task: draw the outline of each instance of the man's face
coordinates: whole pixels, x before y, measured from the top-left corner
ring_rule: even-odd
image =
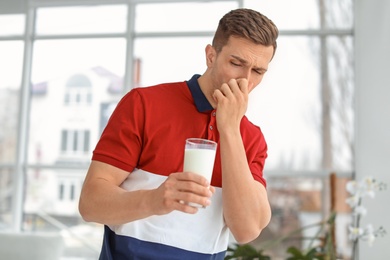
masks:
[[[273,56],[273,46],[268,46],[268,47],[254,43],[244,38],[230,37],[228,42],[218,54],[211,45],[206,51],[208,68],[211,72],[214,88],[220,88],[221,84],[227,82],[231,79],[247,78],[249,85],[249,91],[252,91],[261,81]]]

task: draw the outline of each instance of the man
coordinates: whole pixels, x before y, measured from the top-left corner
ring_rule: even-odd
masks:
[[[251,9],[236,9],[226,14],[220,21],[212,43],[205,48],[207,68],[203,75],[195,75],[188,81],[162,84],[150,87],[134,89],[124,96],[113,113],[95,149],[81,194],[79,208],[84,220],[105,224],[105,231],[101,259],[224,259],[230,231],[238,243],[247,243],[255,239],[269,222],[271,214],[262,171],[267,153],[267,146],[260,128],[252,124],[245,116],[249,94],[261,81],[276,50],[277,28],[268,18]],[[203,138],[218,141],[218,146],[211,183],[199,175],[189,172],[182,172],[185,139],[192,137]],[[182,201],[200,204],[206,208],[194,207]]]

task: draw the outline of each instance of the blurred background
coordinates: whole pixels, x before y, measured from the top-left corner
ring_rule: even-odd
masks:
[[[348,196],[345,186],[348,180],[371,176],[389,182],[389,169],[386,163],[390,155],[390,84],[388,75],[390,55],[390,3],[385,0],[300,0],[296,1],[282,0],[193,1],[177,0],[0,0],[0,260],[3,253],[15,249],[22,259],[42,259],[83,260],[98,259],[104,229],[100,224],[83,222],[78,211],[78,200],[83,181],[96,143],[119,99],[131,89],[165,82],[189,80],[194,73],[202,74],[206,68],[204,49],[211,41],[219,20],[226,12],[239,7],[252,8],[264,14],[278,26],[280,33],[277,52],[262,83],[251,93],[247,117],[261,128],[270,147],[265,170],[273,216],[271,223],[252,245],[260,249],[264,243],[295,233],[294,239],[284,240],[266,251],[275,259],[286,259],[286,249],[292,245],[302,249],[310,245],[307,239],[316,235],[321,227],[302,228],[329,218],[332,212],[337,212],[334,230],[334,239],[339,259],[352,259],[352,246],[347,229],[351,222],[351,210],[345,201]],[[375,198],[375,203],[369,202],[367,220],[386,227],[389,211],[385,200],[389,195],[386,190]],[[361,259],[369,255],[374,259],[390,259],[387,236],[376,241],[374,247],[360,246]],[[22,253],[27,253],[30,258],[23,258]]]

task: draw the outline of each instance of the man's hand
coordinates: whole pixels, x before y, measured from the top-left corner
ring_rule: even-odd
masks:
[[[158,215],[166,214],[174,210],[195,214],[199,208],[187,204],[191,203],[195,203],[205,207],[211,204],[210,199],[215,190],[203,176],[189,172],[178,172],[170,174],[165,182],[160,185],[157,189],[153,191],[152,200],[152,207]]]
[[[221,88],[214,91],[213,97],[217,104],[216,109],[217,125],[219,131],[228,131],[230,127],[239,128],[240,123],[242,118],[246,112],[248,104],[248,97],[249,91],[248,80],[241,78],[243,79],[233,79],[229,80],[229,82],[222,84]]]
[[[210,204],[210,199],[215,190],[204,177],[191,172],[182,172],[172,173],[158,188],[154,189],[127,191],[120,187],[121,183],[128,177],[129,173],[111,165],[97,161],[92,161],[86,177],[80,197],[79,205],[79,209],[83,219],[89,222],[95,222],[110,225],[118,225],[155,215],[159,215],[166,214],[174,210],[178,210],[183,212],[195,214],[199,209],[188,205],[188,202],[196,203],[202,206],[206,206]]]

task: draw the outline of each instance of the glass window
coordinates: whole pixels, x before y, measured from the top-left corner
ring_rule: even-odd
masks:
[[[170,38],[146,38],[136,39],[134,46],[134,54],[137,59],[139,59],[141,65],[140,72],[140,86],[147,86],[159,83],[174,81],[181,81],[190,79],[194,73],[201,74],[206,70],[205,48],[207,44],[211,44],[212,38],[210,37],[174,37]]]
[[[260,1],[246,0],[244,2],[245,7],[251,8],[257,10],[266,15],[270,19],[278,26],[279,30],[287,30],[312,29],[316,29],[320,28],[319,10],[318,1],[308,0],[300,0],[298,4],[296,1],[282,0],[264,0]]]
[[[59,200],[63,200],[64,198],[64,185],[62,182],[59,187]]]
[[[64,99],[65,103],[65,105],[91,105],[92,101],[92,93],[93,91],[91,82],[88,77],[82,74],[76,74],[72,76],[71,76],[66,83],[66,91]]]
[[[127,7],[124,5],[113,5],[111,6],[88,6],[66,7],[61,7],[39,8],[37,12],[36,34],[40,35],[53,35],[76,34],[108,33],[122,33],[126,31]]]
[[[72,183],[71,182],[70,189],[70,193],[69,197],[70,195],[69,199],[72,201],[76,200],[75,199],[75,185]]]
[[[12,208],[14,200],[13,198],[14,192],[13,185],[14,187],[14,170],[12,167],[6,168],[8,167],[0,167],[0,231],[10,229],[12,226],[13,214],[13,208]]]
[[[224,2],[199,2],[181,3],[143,4],[136,5],[136,15],[135,32],[175,32],[208,31],[214,31],[217,27],[220,18],[227,12],[238,7],[237,2],[229,1]]]
[[[328,1],[323,1],[325,10],[323,15],[325,16],[325,28],[334,29],[352,29],[354,21],[353,16],[353,11],[354,9],[353,4],[353,0],[342,1],[334,0],[326,0]]]
[[[80,74],[85,77],[90,81],[88,73],[84,74],[86,69],[90,69],[96,73],[111,79],[115,81],[112,87],[112,92],[122,88],[121,82],[118,78],[123,79],[125,67],[125,61],[126,41],[122,38],[116,38],[114,39],[84,39],[62,40],[40,40],[35,42],[32,69],[32,81],[34,85],[33,91],[41,84],[47,87],[48,81],[57,79],[65,80],[64,85],[69,84],[70,77]]]
[[[332,99],[331,101],[332,139],[333,164],[335,169],[346,171],[352,171],[354,163],[354,115],[355,102],[354,83],[354,69],[353,40],[352,36],[331,36],[326,39],[327,51],[327,61],[329,84],[331,88]]]
[[[22,41],[0,41],[0,111],[0,163],[13,163],[16,155],[17,139],[18,127],[19,105],[19,97],[20,93],[23,63],[23,49],[24,45]]]
[[[310,246],[320,245],[323,241],[314,238],[319,234],[323,235],[331,227],[326,223],[331,214],[323,214],[324,210],[326,211],[331,207],[337,210],[337,217],[335,221],[334,231],[336,236],[336,243],[338,255],[341,259],[350,259],[351,245],[346,232],[351,220],[349,207],[345,201],[348,195],[345,190],[345,186],[348,179],[337,177],[335,183],[335,190],[329,192],[337,199],[332,206],[330,199],[332,197],[325,192],[330,189],[329,181],[326,177],[320,178],[313,177],[281,176],[279,177],[271,177],[267,188],[272,211],[272,216],[270,224],[263,230],[261,235],[252,243],[258,250],[263,249],[265,254],[271,256],[271,259],[286,259],[292,254],[287,254],[287,249],[292,246],[303,249],[307,249]]]
[[[107,102],[117,102],[123,93],[123,82],[125,62],[125,39],[116,39],[48,40],[35,41],[34,49],[34,56],[32,74],[32,90],[30,115],[31,119],[29,138],[28,155],[29,162],[33,163],[37,162],[35,154],[38,146],[41,150],[41,163],[62,165],[69,161],[87,163],[90,159],[90,154],[100,134],[100,112],[101,104]]]
[[[332,0],[321,1],[301,0],[299,2],[286,0],[265,0],[261,1],[245,0],[244,4],[246,7],[255,9],[267,15],[272,20],[273,20],[280,30],[301,30],[326,28],[329,29],[351,29],[353,25],[353,1],[351,0],[344,1]],[[323,23],[321,26],[321,15],[323,18]],[[323,2],[323,6],[319,5]]]
[[[46,214],[55,218],[69,225],[77,225],[80,220],[78,209],[78,200],[80,193],[82,184],[85,174],[85,170],[59,169],[45,169],[38,166],[34,169],[28,170],[27,173],[26,197],[24,207],[24,216],[26,220],[24,224],[24,230],[29,231],[33,230],[40,231],[51,229],[56,231],[61,230],[63,226],[58,226],[58,222],[49,220],[45,216]],[[37,226],[37,221],[42,221],[41,225]]]
[[[24,34],[25,22],[25,15],[23,14],[15,14],[13,15],[0,15],[0,36],[11,36],[22,35]]]
[[[139,87],[165,82],[188,80],[194,73],[201,74],[206,70],[205,47],[212,42],[212,36],[196,36],[198,32],[214,32],[221,16],[241,3],[246,7],[256,9],[267,15],[282,31],[299,30],[299,36],[281,34],[276,54],[262,83],[251,93],[247,116],[254,123],[260,126],[268,143],[269,151],[265,172],[273,214],[272,221],[259,239],[269,240],[321,218],[328,205],[325,179],[291,176],[302,171],[316,174],[321,168],[321,89],[328,80],[332,93],[332,138],[334,166],[339,169],[352,169],[353,155],[351,146],[353,138],[353,36],[329,36],[312,34],[321,29],[352,29],[352,1],[319,1],[303,0],[298,3],[286,0],[213,1],[195,1],[191,2],[148,3],[136,2],[135,17],[128,17],[127,5],[102,5],[97,1],[90,6],[36,7],[35,34],[33,38],[33,53],[31,81],[31,104],[28,117],[27,163],[20,168],[27,169],[26,178],[23,226],[24,231],[59,230],[64,229],[53,218],[68,226],[72,232],[63,232],[66,242],[65,258],[95,259],[99,256],[103,227],[95,223],[84,223],[80,218],[77,205],[81,188],[94,147],[119,99],[123,96],[125,72],[133,68],[126,68],[126,47],[134,40],[135,81]],[[23,64],[23,41],[8,39],[0,42],[0,228],[12,226],[13,178],[16,155],[20,89]],[[12,37],[21,39],[25,29],[25,15],[0,15],[0,38]],[[128,24],[134,24],[137,38],[133,39],[134,34],[126,34]],[[113,38],[87,38],[93,36],[115,34]],[[170,37],[168,33],[185,33],[186,37]],[[347,224],[347,212],[341,216]],[[272,175],[285,170],[284,175]],[[305,30],[313,30],[304,36]],[[320,54],[326,54],[325,62]]]
[[[61,152],[64,154],[69,154],[90,153],[90,151],[91,153],[89,143],[90,145],[89,135],[90,137],[90,131],[88,130],[62,130],[61,138]]]
[[[320,129],[318,124],[320,116],[320,75],[319,52],[319,39],[315,37],[305,37],[301,36],[291,37],[280,36],[278,43],[278,48],[274,58],[271,62],[262,82],[250,94],[247,115],[252,122],[261,127],[267,141],[269,149],[269,155],[265,165],[266,169],[311,170],[316,170],[320,168],[321,148]]]

